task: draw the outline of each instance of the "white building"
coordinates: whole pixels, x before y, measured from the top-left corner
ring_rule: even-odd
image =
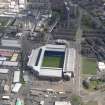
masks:
[[[40,76],[51,77],[56,77],[61,78],[64,74],[67,75],[71,77],[74,72],[75,66],[76,52],[74,48],[66,48],[66,46],[64,45],[54,45],[48,44],[46,45],[41,47],[37,49],[33,49],[29,58],[28,64],[26,64],[34,70],[34,71],[38,72],[39,77]],[[43,63],[45,52],[48,52],[46,51],[55,52],[57,53],[55,54],[59,53],[58,54],[62,53],[63,54],[64,52],[63,62],[62,67],[43,67],[42,63],[43,65]]]
[[[20,81],[20,71],[14,71],[13,83],[19,83]]]
[[[2,96],[2,99],[5,100],[9,100],[10,98],[10,96]]]
[[[70,105],[72,104],[68,101],[69,102],[63,101],[57,101],[56,100],[55,105]]]
[[[14,93],[18,93],[22,85],[21,83],[16,83],[13,88],[12,91]]]
[[[24,9],[26,5],[26,0],[19,0],[19,8]]]
[[[105,71],[105,63],[103,62],[98,62],[98,67],[100,71]]]
[[[2,38],[1,43],[1,45],[5,47],[5,46],[10,47],[15,47],[20,48],[21,46],[21,44],[18,39],[10,39]]]
[[[9,70],[10,69],[0,69],[0,73],[3,74],[8,74]]]
[[[17,67],[18,66],[18,62],[6,61],[2,62],[2,65],[5,66]]]

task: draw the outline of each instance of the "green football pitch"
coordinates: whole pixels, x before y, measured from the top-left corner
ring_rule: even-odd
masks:
[[[61,68],[63,65],[63,61],[62,63],[63,59],[62,56],[45,56],[42,64],[43,67],[54,67]]]

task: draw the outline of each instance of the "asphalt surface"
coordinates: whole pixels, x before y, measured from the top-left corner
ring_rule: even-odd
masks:
[[[78,22],[78,26],[76,34],[76,46],[75,44],[76,48],[76,52],[77,50],[76,57],[76,63],[75,68],[76,66],[75,70],[75,74],[74,72],[75,75],[74,80],[74,93],[78,95],[80,95],[80,83],[81,85],[80,81],[80,77],[81,63],[81,53],[80,55],[81,49],[81,45],[82,35],[81,22],[82,16],[82,12],[80,9],[79,13]]]

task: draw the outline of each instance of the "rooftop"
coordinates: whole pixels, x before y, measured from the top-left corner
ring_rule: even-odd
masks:
[[[57,101],[56,100],[55,105],[71,105],[71,103],[70,102],[62,101],[63,102],[59,101]]]

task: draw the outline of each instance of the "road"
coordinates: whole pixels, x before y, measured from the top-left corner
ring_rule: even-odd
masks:
[[[80,76],[81,64],[80,60],[81,62],[81,53],[80,55],[81,50],[81,46],[82,34],[81,23],[83,12],[79,7],[79,12],[78,16],[79,14],[78,19],[77,27],[76,36],[76,40],[75,45],[77,54],[76,52],[76,61],[74,74],[73,87],[73,93],[77,95],[80,95]],[[67,0],[64,1],[68,4],[66,4],[69,9],[70,9],[69,6],[71,5],[75,5],[73,3]]]
[[[81,22],[82,16],[82,12],[83,11],[79,10],[78,24],[78,26],[76,34],[76,48],[77,52],[76,57],[76,64],[75,68],[76,66],[75,71],[74,84],[74,88],[75,86],[74,91],[77,95],[80,95],[80,77],[81,63],[81,53],[80,55],[81,49],[81,45],[82,35]]]

